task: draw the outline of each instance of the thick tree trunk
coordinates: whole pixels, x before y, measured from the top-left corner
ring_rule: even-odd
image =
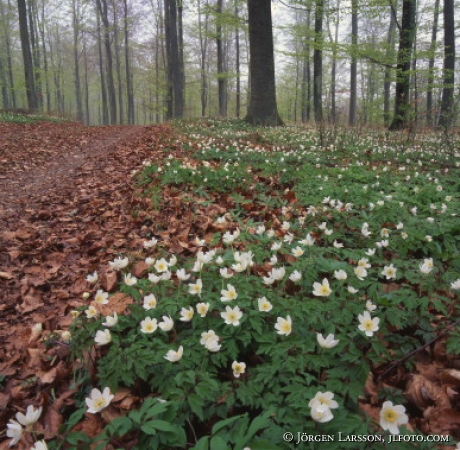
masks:
[[[176,0],[164,0],[164,9],[166,49],[167,69],[167,89],[168,93],[167,100],[167,119],[178,118],[183,117],[183,109],[184,103],[183,99],[184,89],[184,80],[181,67],[180,56],[178,16],[178,9]]]
[[[416,0],[403,0],[402,7],[402,16],[398,54],[396,91],[395,96],[395,108],[393,120],[388,130],[399,130],[408,126],[410,119],[410,70],[413,45],[416,33],[416,8],[417,4]]]
[[[446,130],[452,125],[453,119],[454,86],[455,56],[455,33],[454,10],[454,0],[444,0],[444,9],[443,13],[444,21],[444,52],[443,75],[443,85],[440,115],[438,127],[441,129]]]
[[[284,125],[278,114],[276,99],[275,76],[274,53],[271,11],[271,0],[248,0],[249,37],[250,45],[250,96],[248,110],[245,120],[253,125],[272,126]]]
[[[322,123],[323,119],[322,91],[323,83],[322,51],[323,43],[323,0],[316,0],[315,13],[315,38],[314,61],[314,69],[313,82],[314,86],[313,93],[313,97],[315,117],[315,122],[318,124]]]

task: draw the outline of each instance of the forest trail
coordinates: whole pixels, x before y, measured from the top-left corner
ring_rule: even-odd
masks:
[[[140,168],[145,158],[163,157],[163,143],[172,133],[170,126],[146,127],[134,126],[88,127],[76,123],[62,124],[45,123],[25,124],[0,123],[0,373],[8,378],[8,385],[0,397],[0,406],[34,396],[33,384],[25,389],[25,380],[38,376],[38,385],[47,386],[40,377],[47,371],[40,361],[31,356],[36,345],[30,345],[31,326],[41,322],[44,331],[65,330],[72,320],[70,311],[83,304],[82,294],[91,287],[85,279],[88,274],[99,270],[117,255],[126,253],[137,238],[132,216],[134,193],[133,171]],[[0,413],[0,429],[5,426]]]

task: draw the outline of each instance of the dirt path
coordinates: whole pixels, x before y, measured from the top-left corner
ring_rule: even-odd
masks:
[[[133,195],[132,170],[139,169],[145,159],[163,155],[162,143],[171,133],[170,127],[86,127],[76,124],[63,124],[41,123],[30,125],[1,123],[0,128],[0,375],[4,377],[0,391],[0,430],[4,430],[9,419],[26,404],[46,404],[46,389],[57,389],[56,393],[68,391],[71,369],[64,366],[65,355],[59,355],[51,366],[37,356],[37,351],[44,352],[43,343],[31,342],[31,325],[40,322],[45,331],[65,329],[71,320],[70,311],[83,302],[82,293],[90,288],[85,279],[87,274],[99,269],[119,254],[123,254],[135,247],[140,238],[132,217]],[[60,383],[56,378],[61,363]],[[54,378],[49,376],[53,369]]]

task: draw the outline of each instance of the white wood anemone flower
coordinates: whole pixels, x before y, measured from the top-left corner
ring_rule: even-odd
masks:
[[[102,392],[96,388],[92,389],[89,397],[85,399],[86,403],[88,407],[88,413],[97,413],[101,411],[107,407],[111,402],[114,396],[111,392],[109,387],[105,387]]]

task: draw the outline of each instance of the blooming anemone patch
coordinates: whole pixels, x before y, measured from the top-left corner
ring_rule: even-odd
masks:
[[[141,182],[152,180],[152,186],[183,192],[175,201],[193,198],[194,213],[208,217],[206,229],[197,227],[205,238],[193,243],[194,235],[177,255],[170,253],[178,242],[166,240],[160,245],[141,245],[141,255],[132,256],[146,261],[146,276],[135,269],[137,261],[131,260],[137,283],[120,283],[120,290],[130,298],[127,307],[119,309],[117,296],[107,297],[108,307],[98,307],[103,316],[87,308],[75,321],[84,324],[93,335],[108,326],[114,338],[109,349],[97,349],[100,384],[110,386],[129,386],[135,396],[140,385],[151,394],[168,399],[168,411],[159,420],[178,417],[187,410],[192,423],[202,421],[210,430],[214,424],[210,411],[229,419],[235,402],[252,417],[278,407],[286,413],[277,417],[278,426],[293,430],[320,422],[327,432],[339,403],[343,404],[335,428],[345,426],[344,416],[357,425],[358,398],[369,372],[368,361],[372,361],[372,371],[388,362],[388,357],[400,359],[436,331],[438,320],[429,320],[434,313],[447,318],[448,304],[459,293],[445,291],[460,289],[459,273],[448,257],[456,249],[440,233],[455,227],[454,221],[442,206],[446,193],[439,197],[428,177],[440,177],[435,168],[424,167],[418,180],[406,162],[404,171],[398,171],[399,156],[366,144],[373,158],[338,158],[333,149],[317,151],[312,144],[293,142],[266,155],[264,145],[257,150],[246,141],[241,147],[234,136],[235,143],[223,146],[218,139],[200,147],[193,142],[189,149],[199,148],[196,154],[168,159],[170,166],[152,167]],[[389,411],[380,426],[394,433],[395,420]],[[305,406],[299,392],[310,397],[310,415],[296,414]],[[72,330],[72,342],[88,342],[82,331]],[[200,198],[220,200],[219,208],[201,204]],[[269,432],[261,428],[252,439],[266,440]],[[416,329],[415,336],[404,334],[405,346],[401,346],[401,330]],[[458,200],[452,195],[449,211],[458,211]],[[368,421],[362,421],[358,433],[369,433]],[[168,207],[168,196],[163,198],[167,215],[180,209]],[[180,414],[174,409],[177,397],[184,403]],[[337,358],[336,345],[348,352],[343,358]],[[245,157],[253,157],[252,163],[240,171]],[[98,287],[87,285],[92,300]],[[164,234],[153,224],[150,232]],[[176,430],[181,428],[176,419],[171,419]],[[417,204],[417,216],[408,212]],[[419,323],[428,324],[434,329],[420,328]],[[379,339],[364,339],[379,332]],[[238,192],[227,190],[232,182]],[[328,388],[340,392],[335,398]],[[237,427],[247,426],[235,418]],[[228,445],[237,446],[230,435]],[[291,192],[291,183],[301,186]],[[417,186],[424,195],[414,195]],[[120,274],[121,281],[133,276]],[[425,236],[432,236],[432,243],[426,242]],[[432,271],[437,283],[430,283]],[[427,309],[426,299],[434,299]],[[346,379],[349,386],[339,389]],[[291,202],[293,192],[299,201]],[[445,191],[451,184],[442,182]]]

